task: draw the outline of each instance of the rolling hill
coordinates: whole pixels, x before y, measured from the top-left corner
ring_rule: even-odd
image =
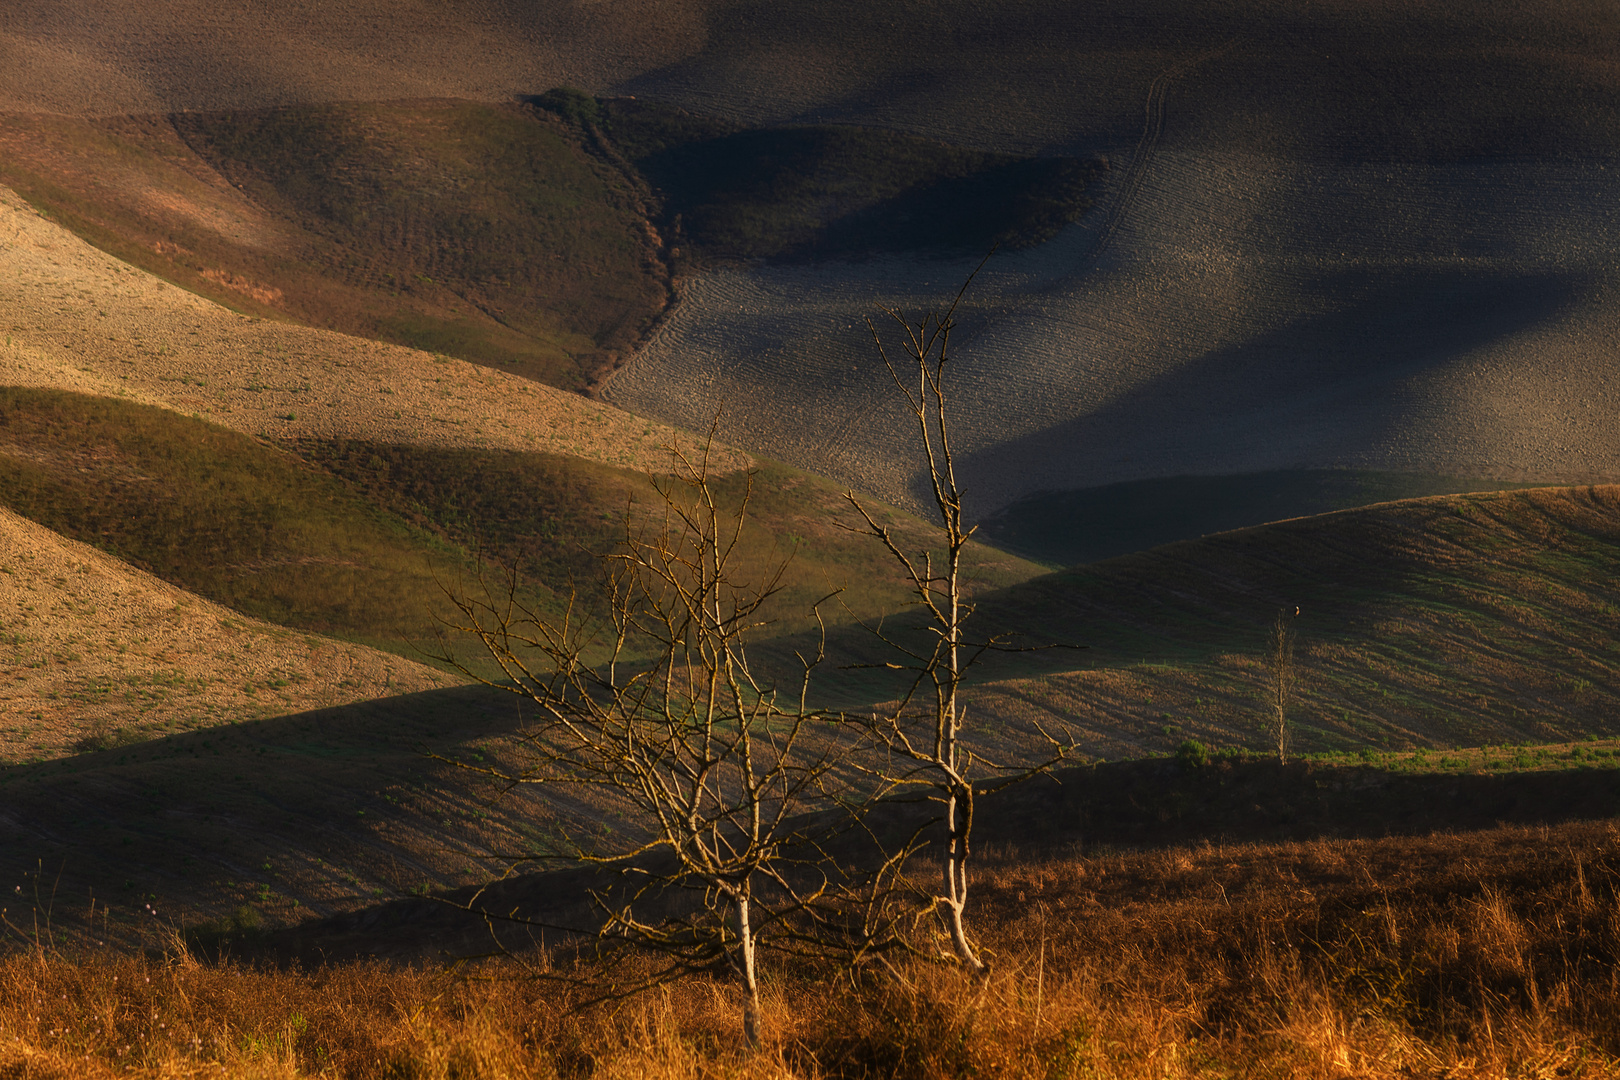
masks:
[[[0,9],[0,882],[0,935],[29,954],[4,960],[0,1073],[263,1071],[478,1075],[546,1060],[558,1074],[791,1067],[831,1075],[1114,1071],[1609,1074],[1617,1061],[1612,851],[1620,739],[1620,353],[1620,15],[1595,0],[1472,6],[1441,2],[826,0],[293,0],[273,5],[57,2]],[[1036,725],[1077,740],[1061,772],[979,803],[973,922],[995,970],[971,986],[926,964],[827,998],[824,968],[771,969],[772,1056],[727,1057],[727,987],[698,981],[637,1009],[563,1017],[561,995],[441,987],[350,958],[416,962],[485,943],[489,928],[446,907],[551,843],[561,820],[628,842],[642,828],[609,796],[499,789],[449,762],[518,763],[525,699],[409,659],[482,564],[516,568],[519,600],[553,612],[620,536],[657,518],[672,451],[708,455],[721,507],[750,506],[739,565],[751,577],[789,560],[751,671],[789,673],[818,638],[805,609],[831,594],[815,704],[862,710],[897,694],[893,657],[857,624],[922,635],[893,563],[851,531],[842,489],[862,492],[908,551],[932,545],[916,446],[865,323],[888,305],[915,314],[947,302],[995,243],[964,301],[950,369],[956,467],[983,540],[967,557],[974,632],[1062,648],[989,652],[963,691],[977,760],[1029,760]],[[1297,609],[1291,762],[1273,759],[1264,699],[1271,620]],[[537,912],[580,906],[583,875],[520,875],[487,895]],[[847,725],[812,736],[841,753]]]
[[[1435,497],[1378,505],[1225,533],[1065,571],[981,599],[985,624],[1016,627],[1029,640],[1085,641],[1089,670],[1012,679],[974,693],[981,722],[1019,724],[1032,717],[1074,724],[1097,753],[1117,757],[1173,748],[1185,739],[1262,749],[1267,636],[1277,609],[1298,604],[1298,692],[1293,714],[1298,750],[1412,749],[1559,741],[1613,732],[1619,688],[1612,659],[1620,628],[1620,488],[1602,486]]]
[[[1486,13],[1438,5],[1160,4],[1075,7],[1037,0],[995,10],[954,2],[928,9],[935,47],[915,52],[891,47],[910,10],[831,4],[516,9],[447,7],[393,24],[363,0],[220,19],[171,0],[131,24],[75,15],[7,15],[12,111],[97,116],[173,114],[193,133],[218,122],[187,114],[435,96],[506,102],[565,82],[738,125],[854,125],[925,136],[972,151],[1110,160],[1089,217],[1034,250],[997,256],[970,298],[958,372],[962,463],[978,515],[1032,496],[1172,476],[1350,468],[1498,482],[1590,483],[1620,476],[1608,391],[1615,329],[1612,184],[1620,94],[1616,22],[1598,5],[1553,2]],[[726,404],[725,439],[915,508],[917,471],[860,324],[877,302],[934,306],[956,289],[972,262],[890,256],[868,263],[737,268],[696,278],[675,316],[604,393],[633,412],[700,429]],[[252,40],[277,40],[273,55],[242,61]],[[36,78],[47,54],[59,61],[55,79]],[[101,87],[87,73],[117,70]]]
[[[252,318],[176,287],[93,247],[0,188],[0,225],[9,239],[0,252],[0,307],[5,316],[0,382],[116,397],[201,417],[251,436],[273,439],[360,438],[433,446],[498,448],[559,453],[635,468],[667,468],[669,445],[695,450],[701,440],[528,379],[444,356],[283,322]],[[722,469],[743,467],[748,457],[722,448],[713,461]]]
[[[1295,750],[1349,767],[1398,763],[1441,774],[1587,761],[1586,738],[1617,735],[1612,650],[1620,627],[1615,540],[1620,534],[1620,491],[1591,487],[1428,498],[1304,518],[1167,546],[980,594],[979,626],[1017,625],[1030,639],[1082,639],[1089,652],[1008,657],[967,691],[971,738],[989,754],[1018,753],[1033,719],[1068,727],[1090,760],[1165,755],[1190,738],[1223,752],[1265,750],[1261,693],[1265,630],[1279,602],[1300,604]],[[172,735],[110,750],[0,770],[0,802],[19,843],[7,849],[6,873],[67,864],[71,889],[93,888],[128,919],[130,896],[155,896],[188,918],[218,918],[249,902],[277,921],[352,910],[418,888],[469,885],[498,867],[489,850],[521,850],[555,814],[614,821],[607,802],[543,799],[531,792],[499,799],[473,775],[421,756],[423,748],[472,760],[508,760],[522,715],[516,699],[482,687],[456,687]],[[886,686],[868,673],[841,669],[850,660],[884,659],[868,642],[839,630],[822,687],[851,706],[874,699]],[[1556,758],[1515,747],[1563,743]]]
[[[0,758],[11,763],[54,758],[139,743],[172,733],[418,691],[459,681],[420,664],[362,646],[288,629],[247,617],[139,571],[97,549],[68,539],[6,509],[0,512],[0,625],[5,626],[5,685],[0,691]]]

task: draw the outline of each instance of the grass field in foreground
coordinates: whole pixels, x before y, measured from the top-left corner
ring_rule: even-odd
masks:
[[[472,970],[489,979],[469,982],[438,970],[349,961],[296,969],[196,962],[153,926],[151,955],[43,946],[0,960],[0,1065],[21,1075],[183,1077],[205,1070],[229,1076],[890,1077],[924,1080],[989,1076],[1084,1077],[1608,1077],[1620,1072],[1620,1001],[1610,974],[1620,954],[1610,822],[1368,840],[1210,846],[1092,855],[992,854],[981,866],[972,924],[994,967],[983,982],[922,962],[840,976],[825,968],[765,961],[766,1043],[756,1054],[741,1048],[735,996],[723,977],[691,979],[659,994],[579,1011],[569,990],[494,964]],[[587,978],[594,970],[559,948],[549,963]]]

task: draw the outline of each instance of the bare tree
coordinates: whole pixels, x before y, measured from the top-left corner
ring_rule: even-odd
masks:
[[[743,990],[743,1029],[750,1046],[760,1041],[759,955],[763,947],[812,952],[828,944],[820,904],[839,875],[823,844],[835,828],[825,811],[837,796],[830,780],[839,745],[805,697],[821,655],[800,656],[797,684],[782,692],[749,663],[747,640],[765,624],[763,608],[781,586],[785,560],[751,583],[742,579],[737,563],[749,498],[736,511],[723,511],[709,481],[706,453],[695,463],[677,454],[677,476],[658,488],[664,513],[655,524],[636,527],[627,513],[625,539],[607,559],[605,618],[593,626],[573,603],[558,619],[545,617],[517,603],[515,577],[481,597],[453,596],[461,617],[449,630],[476,637],[507,678],[491,682],[532,703],[536,718],[521,731],[521,767],[454,762],[484,773],[509,790],[519,785],[584,786],[618,806],[637,833],[629,842],[610,847],[590,828],[562,830],[554,853],[522,856],[521,861],[552,859],[598,868],[610,883],[592,892],[600,924],[588,931],[602,947],[634,946],[665,959],[626,993],[695,971],[729,969]]]
[[[1291,743],[1291,730],[1288,720],[1288,713],[1297,684],[1294,660],[1294,638],[1293,621],[1300,613],[1298,606],[1284,606],[1278,610],[1271,628],[1268,670],[1267,699],[1270,711],[1269,730],[1279,764],[1286,764]]]
[[[994,761],[964,740],[965,707],[961,693],[967,672],[987,651],[1012,649],[1005,635],[970,639],[964,628],[975,607],[964,594],[963,556],[977,528],[966,525],[950,435],[946,375],[956,311],[972,279],[971,275],[948,308],[911,320],[895,309],[882,309],[901,329],[902,364],[894,362],[875,323],[867,320],[874,342],[916,425],[939,526],[940,551],[910,552],[851,491],[844,494],[869,535],[877,539],[902,569],[927,626],[926,636],[915,640],[876,625],[866,625],[889,652],[902,658],[876,665],[908,674],[905,690],[894,704],[859,721],[878,750],[864,762],[878,790],[891,798],[920,797],[936,805],[937,815],[929,822],[943,827],[941,891],[931,898],[957,960],[976,975],[989,971],[971,940],[965,921],[976,795],[1044,773],[1073,747],[1037,724],[1035,729],[1049,752],[1039,762],[1010,765]]]

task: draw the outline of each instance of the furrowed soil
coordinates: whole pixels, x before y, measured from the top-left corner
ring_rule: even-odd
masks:
[[[1163,145],[1137,179],[1112,171],[1089,217],[1040,249],[996,256],[975,280],[962,308],[952,381],[958,468],[973,511],[988,515],[1029,494],[1180,475],[1349,467],[1520,482],[1584,482],[1620,477],[1620,431],[1611,399],[1620,311],[1609,254],[1620,238],[1611,192],[1616,160],[1595,157],[1503,162],[1345,164],[1287,161]],[[862,318],[885,304],[914,315],[944,305],[973,270],[974,262],[888,259],[863,264],[735,269],[701,276],[647,349],[607,387],[606,398],[630,410],[687,425],[730,401],[721,431],[728,439],[914,507],[925,499],[909,427]],[[879,317],[892,345],[901,329]]]
[[[1176,476],[1060,492],[1042,492],[1022,499],[980,523],[979,536],[1003,548],[1058,567],[1115,557],[1178,541],[1270,522],[1390,501],[1429,496],[1515,488],[1511,482],[1337,468],[1333,470],[1292,470],[1223,476]]]
[[[1041,721],[1070,726],[1090,753],[1113,758],[1168,751],[1189,738],[1220,746],[1267,750],[1268,634],[1279,609],[1298,607],[1292,742],[1298,751],[1440,748],[1576,739],[1587,733],[1615,733],[1620,699],[1612,656],[1619,633],[1620,488],[1602,486],[1439,497],[1380,505],[1221,534],[1057,573],[980,600],[980,628],[1017,628],[1022,642],[1082,642],[1090,652],[1005,657],[1001,672],[1021,675],[971,691],[972,709],[987,730]],[[994,680],[999,662],[992,657],[982,674]]]
[[[1090,206],[1085,191],[1100,162],[987,154],[887,131],[825,126],[756,130],[630,99],[606,102],[559,88],[520,104],[419,100],[95,119],[15,114],[0,126],[0,180],[81,237],[120,258],[236,310],[443,353],[574,391],[597,387],[676,301],[676,275],[713,262],[848,257],[889,251],[966,252],[1031,246],[1054,236]]]
[[[501,100],[564,83],[686,107],[736,124],[850,123],[897,129],[988,152],[1108,157],[1113,167],[1090,218],[1035,251],[996,258],[970,297],[957,376],[961,465],[975,513],[990,513],[1025,495],[1170,475],[1345,467],[1523,482],[1583,482],[1617,477],[1615,409],[1607,407],[1616,330],[1612,172],[1620,146],[1620,28],[1606,8],[1551,2],[1487,13],[1440,4],[1295,6],[1258,3],[1075,6],[1039,0],[989,10],[967,3],[876,9],[848,2],[548,9],[544,14],[452,7],[390,19],[370,3],[292,7],[223,20],[185,0],[170,0],[133,18],[90,16],[81,8],[7,14],[8,96],[19,110],[93,114],[164,113],[419,94]],[[741,269],[696,280],[676,318],[606,393],[629,409],[692,428],[727,404],[725,438],[915,507],[918,469],[860,321],[879,302],[934,306],[956,291],[972,264],[898,259],[854,267]],[[918,20],[927,20],[935,48],[894,48]]]
[[[596,93],[633,94],[756,125],[814,122],[867,124],[1017,152],[1132,143],[1143,128],[1143,104],[1156,78],[1220,61],[1198,101],[1194,131],[1253,148],[1300,147],[1322,152],[1377,143],[1427,153],[1467,153],[1495,143],[1507,154],[1613,145],[1615,15],[1602,5],[1545,1],[1504,9],[1462,10],[1435,0],[1407,5],[1323,4],[1306,11],[1282,2],[1169,0],[1149,7],[1116,1],[1079,8],[1053,0],[1031,0],[990,9],[967,0],[875,7],[857,2],[627,2],[608,8],[576,1],[534,9],[464,0],[403,8],[373,0],[298,0],[269,9],[224,13],[195,0],[167,0],[117,13],[75,0],[49,9],[10,9],[1,23],[0,107],[8,111],[109,116],[422,97],[504,100],[568,83]],[[902,47],[921,22],[931,29],[928,49]]]

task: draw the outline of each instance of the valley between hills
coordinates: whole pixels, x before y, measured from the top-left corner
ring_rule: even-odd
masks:
[[[296,2],[229,9],[175,0],[122,10],[73,1],[0,13],[0,860],[9,953],[0,957],[0,1076],[304,1076],[1620,1075],[1615,816],[1620,816],[1620,276],[1620,20],[1596,3],[1466,12],[1446,4],[913,4]],[[608,879],[585,867],[536,871],[568,836],[626,849],[656,834],[626,791],[510,782],[533,764],[536,707],[462,624],[469,599],[599,629],[585,656],[606,656],[614,607],[597,590],[606,554],[703,505],[670,478],[702,461],[739,580],[772,593],[750,616],[748,674],[768,700],[819,656],[804,702],[820,716],[876,717],[908,693],[898,657],[933,640],[905,567],[868,534],[857,503],[902,553],[941,559],[939,517],[915,421],[885,364],[903,333],[888,313],[941,310],[964,285],[947,374],[953,460],[974,538],[961,549],[971,633],[995,637],[962,684],[963,737],[977,763],[985,975],[970,982],[924,955],[833,975],[808,953],[768,961],[766,1035],[736,1044],[737,985],[724,965],[604,1008],[584,990],[645,977],[645,956],[598,970],[574,927]],[[577,983],[483,984],[430,973],[492,949]],[[847,723],[805,736],[846,795],[871,781]],[[883,802],[860,829],[896,845],[922,811]],[[1281,625],[1289,629],[1284,756],[1272,720]],[[1050,731],[1068,741],[1062,761],[1005,791],[991,781],[1051,753]],[[619,663],[656,669],[657,641],[629,634]]]

